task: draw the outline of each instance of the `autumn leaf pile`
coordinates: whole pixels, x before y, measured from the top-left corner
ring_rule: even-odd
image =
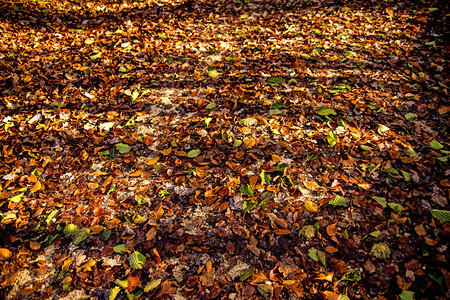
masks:
[[[448,48],[445,36],[449,11],[445,1],[98,1],[20,1],[0,2],[0,241],[0,298],[5,299],[323,299],[402,299],[447,298],[449,283],[449,155]]]

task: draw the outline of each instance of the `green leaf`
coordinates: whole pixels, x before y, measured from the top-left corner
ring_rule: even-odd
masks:
[[[425,45],[428,46],[436,46],[436,42],[434,41],[430,41],[432,42],[426,42]]]
[[[279,165],[275,166],[275,171],[278,171],[283,172],[286,168],[290,167],[289,164],[285,163],[280,163],[282,164],[277,164]]]
[[[236,58],[235,56],[229,56],[224,59],[229,62]]]
[[[242,195],[249,196],[254,196],[253,190],[252,189],[250,185],[248,184],[242,184],[240,188],[240,193],[241,191]]]
[[[340,196],[336,195],[334,199],[331,200],[328,204],[335,206],[343,206],[347,204],[347,200],[344,198]]]
[[[152,291],[156,289],[160,285],[161,281],[161,279],[157,279],[155,280],[154,280],[146,284],[146,286],[144,288],[144,292],[146,292],[147,293]]]
[[[143,268],[144,264],[146,261],[146,257],[141,253],[137,251],[134,251],[130,256],[130,267],[133,269],[139,269]]]
[[[399,295],[399,300],[412,300],[416,299],[414,297],[414,292],[405,290],[403,290]]]
[[[343,276],[341,280],[350,281],[360,281],[362,279],[361,274],[359,270],[355,270],[348,272],[345,274]]]
[[[330,108],[329,108],[324,107],[320,108],[318,112],[316,113],[321,116],[336,115],[336,114],[335,110]]]
[[[269,112],[270,115],[278,115],[283,113],[283,111],[279,109],[270,109]]]
[[[102,55],[102,53],[100,52],[91,56],[90,57],[91,60],[95,60],[101,57]]]
[[[385,208],[387,205],[386,198],[382,197],[374,196],[372,196],[372,200],[373,199]]]
[[[240,146],[243,142],[242,140],[236,139],[235,139],[233,143],[233,147],[237,147],[236,148]]]
[[[79,230],[79,228],[74,224],[68,224],[64,227],[63,232],[64,236],[66,236],[66,237],[70,235]]]
[[[196,150],[192,150],[188,152],[186,156],[189,158],[194,158],[198,156],[200,156],[198,155],[202,152],[198,149],[194,149]]]
[[[399,171],[397,169],[393,168],[386,168],[388,169],[384,169],[383,171],[388,173],[392,175],[399,175]]]
[[[248,269],[244,269],[240,271],[239,276],[240,281],[242,282],[249,278],[253,273],[253,271],[252,270],[247,268]]]
[[[270,179],[271,179],[270,175],[265,173],[265,170],[263,169],[260,174],[261,184],[266,185],[270,183]]]
[[[126,290],[127,299],[130,300],[136,300],[140,298],[144,292],[142,289],[137,289],[132,292],[133,293],[128,292],[128,290]]]
[[[115,147],[117,151],[119,151],[120,154],[124,154],[130,152],[131,148],[126,144],[122,143],[118,143]]]
[[[283,79],[279,77],[271,77],[267,79],[267,84],[272,85],[270,86],[279,85],[283,82]]]
[[[23,199],[24,193],[22,193],[8,199],[10,203],[17,203],[21,201]]]
[[[118,253],[119,254],[124,254],[124,252],[122,252],[127,250],[127,246],[124,244],[120,244],[118,245],[113,248],[114,252]]]
[[[90,230],[89,228],[85,228],[80,230],[79,230],[72,234],[72,243],[76,245],[78,245],[82,242],[86,240],[90,235]]]
[[[216,108],[217,104],[216,106],[216,103],[213,102],[209,103],[206,107],[206,109],[212,110]]]
[[[315,236],[316,232],[316,227],[313,225],[305,225],[299,232],[299,237],[304,238],[302,239],[310,240]]]
[[[247,212],[251,210],[258,205],[258,202],[257,201],[253,199],[254,200],[244,201],[243,204],[243,209],[246,213]]]
[[[109,296],[109,300],[115,300],[117,296],[120,292],[121,291],[121,287],[117,286],[114,286],[116,287],[112,288]]]
[[[377,103],[373,102],[372,101],[369,105],[368,103],[368,107],[372,110],[376,110],[380,108],[379,107]]]
[[[408,113],[404,116],[407,121],[411,122],[415,121],[418,117],[417,114],[409,113]]]
[[[432,7],[427,9],[430,11],[428,12],[434,12],[440,10],[438,8]]]
[[[286,105],[282,104],[284,103],[278,102],[276,103],[275,103],[271,105],[271,109],[281,109],[286,108]]]
[[[326,139],[330,146],[333,147],[337,144],[337,138],[335,134],[331,131],[329,131],[328,136],[327,134]]]
[[[49,224],[50,224],[53,218],[57,215],[58,211],[59,210],[53,210],[49,212],[46,218],[46,223]]]
[[[345,51],[344,54],[344,56],[348,57],[352,57],[357,58],[357,54],[355,52],[351,51],[347,50],[349,51]]]
[[[430,211],[432,216],[436,219],[437,219],[444,223],[450,221],[450,211],[444,210],[443,210],[434,209]]]
[[[409,182],[411,179],[411,177],[409,173],[405,171],[401,170],[400,171],[406,182]]]
[[[209,127],[210,122],[214,119],[209,117],[207,118],[202,122],[204,126]]]
[[[124,73],[126,73],[128,71],[127,68],[126,68],[122,66],[119,68],[119,72]]]
[[[371,250],[371,252],[374,256],[375,257],[379,259],[386,259],[390,256],[391,252],[388,245],[385,243],[378,243],[374,244]]]
[[[442,149],[444,146],[434,139],[430,142],[430,147],[437,150],[440,149]]]
[[[308,257],[310,257],[313,261],[317,262],[319,261],[318,250],[315,248],[313,247],[308,250]]]
[[[122,280],[116,279],[114,282],[115,284],[121,288],[126,289],[127,289],[128,285],[128,281],[126,280]]]
[[[373,150],[373,148],[369,146],[365,145],[360,145],[360,148],[364,151],[369,151]]]
[[[389,204],[388,202],[388,206],[397,214],[400,214],[402,210],[403,209],[401,205],[397,203],[390,202]]]
[[[248,126],[256,126],[258,124],[258,120],[254,118],[250,117],[250,118],[241,119],[239,122],[241,125]]]
[[[208,76],[212,78],[216,78],[220,76],[220,74],[216,71],[218,70],[213,69],[215,70],[212,70],[208,71]]]

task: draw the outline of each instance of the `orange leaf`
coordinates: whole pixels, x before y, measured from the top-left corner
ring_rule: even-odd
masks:
[[[323,291],[325,292],[321,292],[325,295],[326,299],[327,300],[340,300],[342,296],[341,294],[334,293],[330,291]]]
[[[12,256],[12,252],[5,248],[0,248],[0,261],[2,261],[6,260]]]
[[[184,151],[176,151],[175,149],[174,153],[175,155],[184,157],[185,155],[186,157],[186,152]]]
[[[33,174],[32,174],[28,176],[27,179],[29,183],[36,183],[38,181],[37,177]]]
[[[160,205],[157,211],[155,211],[154,219],[158,220],[159,219],[163,216],[164,212],[164,210],[161,205]]]
[[[162,155],[167,156],[172,152],[172,147],[167,148],[169,149],[163,150],[160,151]]]
[[[255,186],[259,177],[258,175],[254,175],[250,177],[249,182],[252,189],[254,189]]]
[[[325,249],[326,252],[331,254],[339,251],[338,249],[332,246],[327,246]]]
[[[424,237],[426,238],[424,238],[427,245],[428,244],[430,246],[434,246],[438,244],[439,240],[435,240]]]
[[[329,236],[333,236],[337,234],[337,230],[336,223],[332,224],[331,224],[326,227],[326,231]]]
[[[316,212],[318,209],[319,208],[317,204],[316,204],[310,200],[306,200],[308,201],[305,201],[305,207],[308,211],[312,212]]]
[[[80,267],[84,272],[87,272],[92,270],[92,267],[96,265],[96,261],[95,260],[91,258],[90,260]]]
[[[93,225],[95,226],[91,226],[90,229],[94,232],[92,233],[97,234],[104,230],[104,227],[100,225]]]
[[[90,189],[94,190],[98,188],[99,186],[99,184],[97,183],[92,183],[91,182],[87,183],[87,184],[89,188]]]
[[[105,172],[95,172],[91,175],[96,176],[101,176],[106,175],[109,173]]]
[[[251,148],[255,146],[256,145],[256,141],[252,138],[247,138],[245,139],[244,140],[244,146],[247,148]]]
[[[153,157],[155,158],[147,159],[144,163],[149,166],[154,165],[157,161],[158,163],[159,157]]]
[[[356,185],[362,189],[367,190],[369,190],[371,187],[371,185],[367,183],[361,183]]]
[[[332,282],[332,281],[334,274],[333,272],[329,272],[331,273],[319,274],[319,276],[315,279],[319,280],[323,280],[327,281]]]
[[[41,243],[34,241],[30,241],[30,248],[33,250],[39,250],[41,247]]]
[[[114,219],[105,222],[105,226],[106,225],[108,229],[112,229],[117,227],[121,222],[119,219],[115,218],[112,218]]]
[[[291,231],[289,230],[283,229],[280,229],[272,231],[277,235],[287,235],[291,233]]]
[[[32,193],[36,192],[40,190],[42,186],[40,182],[41,181],[37,181],[34,185],[30,190],[31,194]]]
[[[129,176],[132,177],[136,177],[140,176],[143,172],[143,170],[138,170],[135,172],[130,174]]]
[[[426,235],[426,230],[423,225],[424,224],[421,224],[415,227],[415,232],[420,236]]]
[[[315,181],[314,181],[304,181],[303,183],[306,188],[310,190],[314,190],[320,187],[319,186]]]
[[[281,161],[281,157],[275,154],[272,154],[271,157],[273,162],[277,162]]]

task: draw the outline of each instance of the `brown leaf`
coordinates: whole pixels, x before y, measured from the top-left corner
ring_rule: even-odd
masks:
[[[108,229],[112,229],[117,227],[121,222],[119,219],[115,218],[112,218],[114,219],[105,222],[105,226],[106,225]]]
[[[335,253],[339,251],[338,249],[332,246],[327,246],[326,248],[325,246],[325,251],[328,253],[333,254],[331,253]]]
[[[332,223],[334,224],[331,224],[326,227],[326,231],[329,236],[334,236],[336,235],[338,231],[337,230],[336,223]]]
[[[290,230],[282,229],[278,229],[273,231],[275,233],[273,234],[280,235],[287,235],[291,234],[291,231]]]
[[[162,283],[161,284],[158,291],[157,295],[154,297],[157,298],[163,296],[168,296],[170,297],[174,295],[177,289],[177,285],[175,281],[171,281],[167,280]]]
[[[105,229],[104,228],[104,227],[100,225],[93,225],[95,226],[91,226],[90,228],[94,234],[98,234]]]
[[[41,247],[41,243],[34,241],[30,241],[30,248],[33,250],[39,250]]]
[[[157,233],[157,231],[156,227],[153,227],[149,229],[145,235],[147,241],[151,241],[152,240],[156,237]]]

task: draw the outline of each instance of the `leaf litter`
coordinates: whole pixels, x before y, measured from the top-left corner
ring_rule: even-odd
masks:
[[[3,104],[0,108],[0,239],[0,297],[7,299],[80,299],[211,298],[215,299],[372,298],[445,298],[449,282],[448,264],[449,210],[449,174],[447,50],[444,37],[448,5],[440,1],[346,1],[344,5],[333,1],[158,1],[132,2],[102,1],[78,2],[22,0],[0,5],[0,26],[4,35],[0,51],[0,97]]]

